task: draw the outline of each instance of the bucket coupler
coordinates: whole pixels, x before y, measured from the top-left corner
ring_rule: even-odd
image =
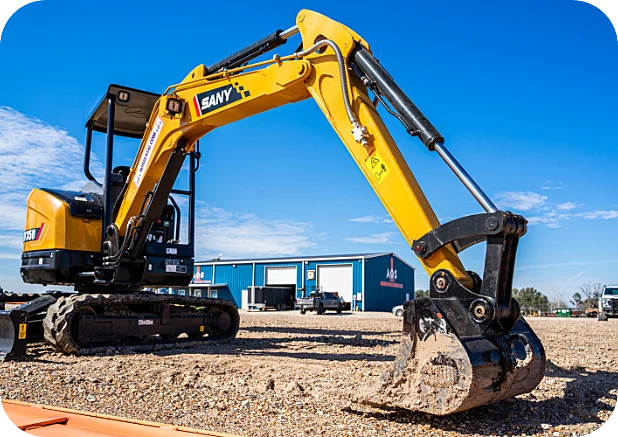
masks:
[[[521,316],[517,302],[511,298],[512,277],[518,240],[526,231],[526,220],[521,216],[508,212],[496,211],[455,220],[440,227],[414,242],[413,250],[421,258],[428,257],[440,247],[452,243],[458,251],[487,240],[487,255],[483,279],[469,271],[474,280],[474,288],[470,290],[458,282],[449,271],[441,270],[432,275],[429,296],[406,302],[404,306],[404,335],[402,344],[392,370],[381,377],[380,381],[358,400],[363,403],[379,406],[398,407],[440,415],[450,414],[505,399],[534,390],[540,382],[545,372],[546,363],[545,352],[539,339]]]
[[[412,249],[419,258],[424,259],[429,257],[439,249],[449,244],[453,245],[456,251],[460,252],[478,243],[486,242],[486,256],[482,281],[475,272],[468,272],[474,282],[472,290],[465,287],[448,270],[439,270],[432,275],[430,283],[430,297],[434,299],[456,298],[469,308],[472,319],[485,331],[503,332],[508,330],[519,317],[519,307],[516,301],[512,299],[512,282],[519,239],[527,232],[527,221],[523,216],[503,211],[497,211],[488,213],[473,215],[454,220],[439,227],[413,242]]]
[[[51,295],[43,295],[32,300],[11,310],[4,310],[0,311],[0,361],[19,358],[27,355],[27,343],[43,339],[43,332],[40,315],[46,311],[48,307],[55,303],[57,299]]]

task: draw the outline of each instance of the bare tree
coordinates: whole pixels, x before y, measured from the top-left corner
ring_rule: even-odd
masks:
[[[565,289],[552,288],[552,292],[551,293],[553,297],[550,301],[552,311],[561,308],[567,308],[568,306],[567,300],[565,297],[567,290]]]
[[[597,283],[593,284],[593,293],[595,298],[600,298],[602,294],[604,286],[600,283]]]
[[[582,303],[585,308],[595,308],[598,304],[598,300],[601,295],[603,285],[600,283],[584,282],[579,287],[582,297]]]
[[[593,284],[590,282],[586,282],[581,284],[580,284],[579,288],[581,296],[585,299],[592,297],[593,291]]]

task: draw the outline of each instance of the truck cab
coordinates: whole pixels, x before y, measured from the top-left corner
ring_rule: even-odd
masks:
[[[599,299],[599,307],[598,320],[602,321],[606,321],[610,317],[618,317],[618,284],[613,286],[605,286],[601,295]]]
[[[309,297],[300,298],[296,300],[296,306],[300,309],[300,313],[304,315],[308,311],[316,311],[319,315],[323,314],[328,310],[334,310],[340,315],[344,307],[345,303],[338,293],[326,292],[321,291],[321,289],[316,289],[310,293]]]

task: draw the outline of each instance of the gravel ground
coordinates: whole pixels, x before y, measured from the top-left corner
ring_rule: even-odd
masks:
[[[43,346],[36,348],[37,356],[23,361],[0,364],[0,397],[100,413],[250,436],[291,436],[314,435],[337,436],[481,436],[506,435],[568,437],[585,435],[600,427],[615,408],[618,391],[618,318],[602,324],[593,319],[530,319],[530,323],[547,350],[549,365],[545,378],[534,392],[503,402],[446,417],[435,417],[403,410],[383,410],[359,405],[350,400],[356,390],[371,383],[389,367],[397,352],[402,321],[389,314],[300,315],[296,313],[243,313],[238,339],[232,344],[150,354],[127,354],[80,358],[60,355]]]

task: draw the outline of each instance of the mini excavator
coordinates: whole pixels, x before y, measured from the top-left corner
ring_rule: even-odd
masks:
[[[73,285],[74,293],[52,292],[34,297],[18,308],[0,313],[0,350],[7,359],[25,355],[27,343],[43,339],[62,354],[101,354],[111,349],[140,351],[192,346],[207,341],[233,341],[239,327],[238,307],[229,300],[154,294],[149,288],[186,286],[192,281],[195,234],[195,175],[200,161],[199,140],[212,130],[265,111],[313,97],[430,276],[430,296],[406,302],[401,349],[392,368],[360,401],[375,405],[400,407],[441,415],[453,413],[532,391],[544,376],[546,355],[538,338],[523,318],[511,291],[518,241],[528,231],[526,218],[497,208],[446,148],[443,137],[401,89],[371,51],[368,43],[351,29],[318,13],[303,9],[297,16],[295,27],[274,32],[211,66],[199,65],[180,82],[159,95],[113,84],[87,122],[84,169],[88,182],[80,192],[34,188],[28,199],[21,274],[25,283]],[[485,210],[441,225],[378,112],[379,106],[402,123],[407,132],[441,157]],[[141,139],[140,147],[131,167],[111,167],[116,136]],[[103,182],[90,173],[90,156],[93,131],[107,135]],[[478,243],[486,243],[486,259],[482,276],[465,269],[457,254]],[[282,45],[298,33],[303,39],[297,51],[258,62],[253,59]],[[188,196],[188,243],[180,243],[181,210],[174,196]],[[173,188],[186,160],[189,165],[188,191]]]

